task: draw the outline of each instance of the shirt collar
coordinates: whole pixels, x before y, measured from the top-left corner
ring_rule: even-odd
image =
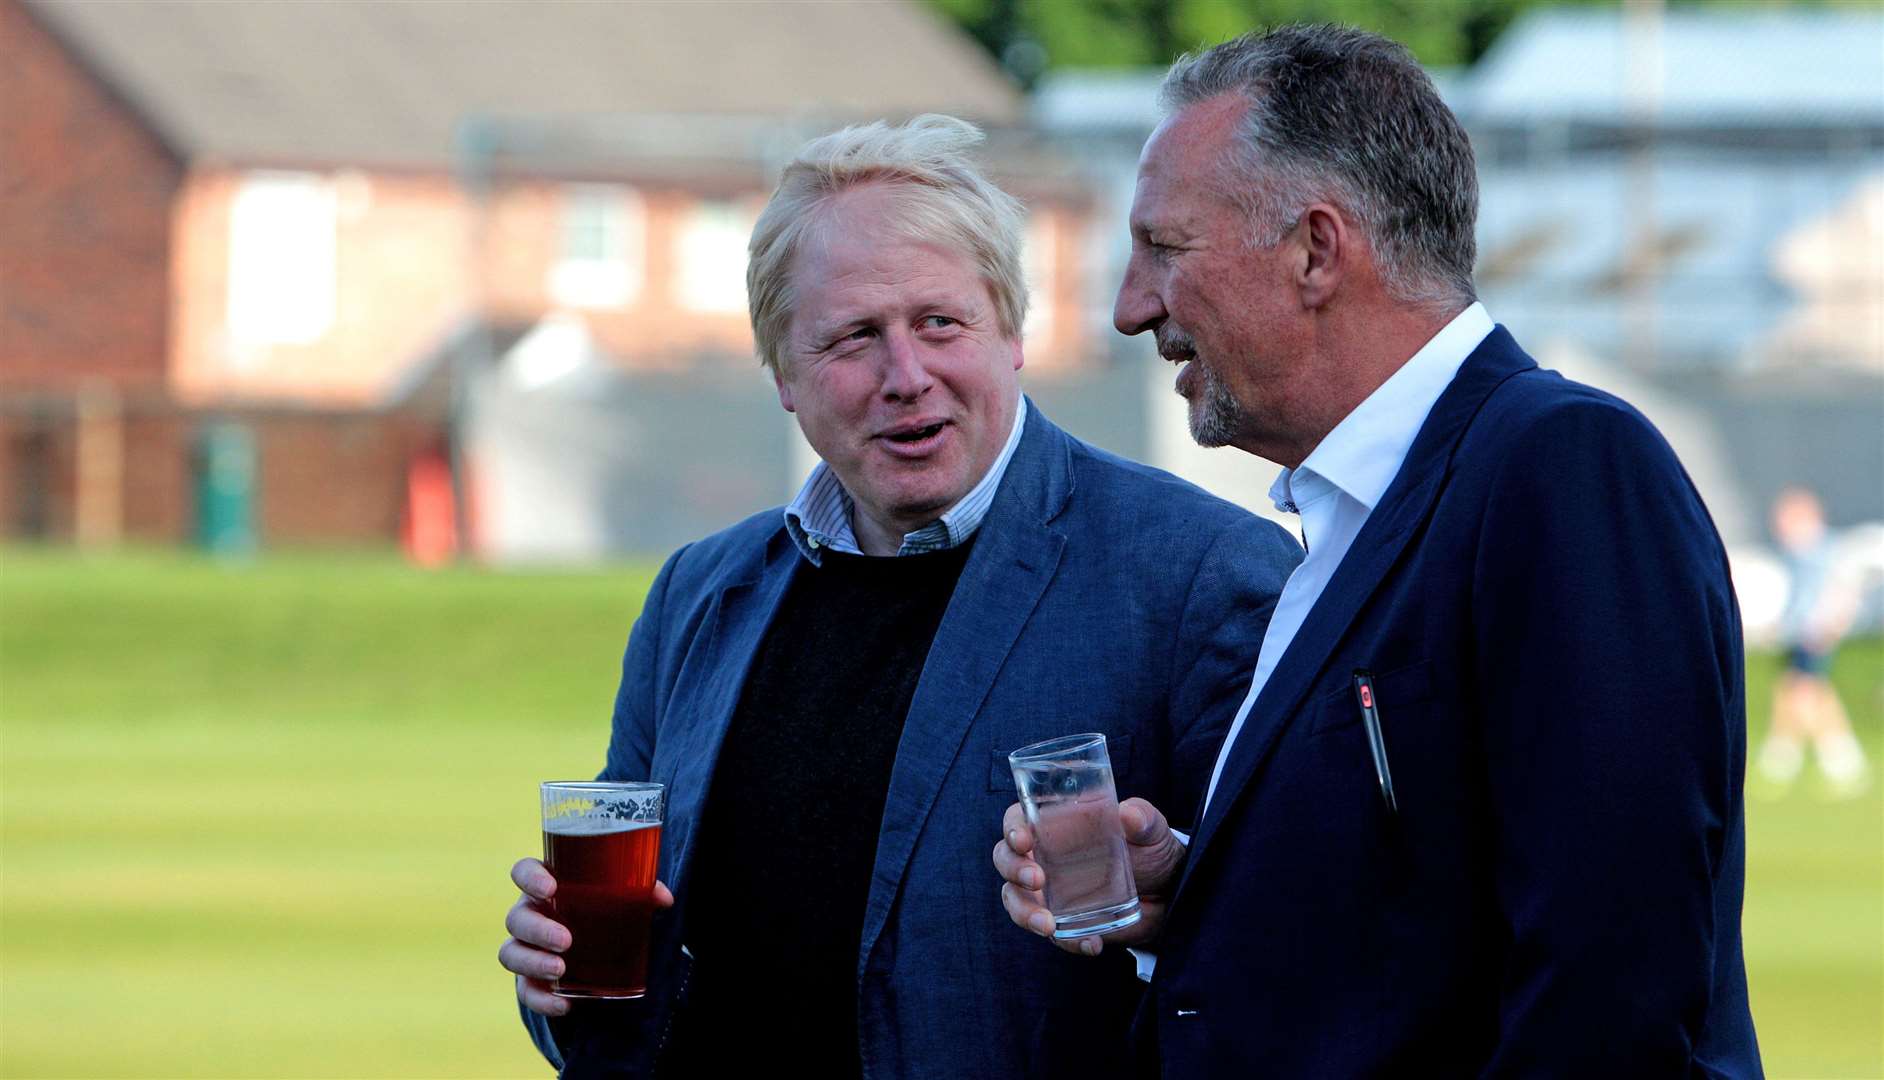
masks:
[[[1283,470],[1269,493],[1279,510],[1293,512],[1333,490],[1339,490],[1372,511],[1392,483],[1427,416],[1466,359],[1495,327],[1482,304],[1474,302],[1453,318],[1416,353],[1330,431],[1298,467]]]
[[[802,555],[815,566],[821,563],[822,550],[829,549],[848,554],[862,554],[851,523],[854,503],[829,465],[820,460],[784,512],[786,530]],[[902,556],[952,548],[963,544],[973,535],[986,516],[1023,432],[1028,405],[1024,395],[1016,404],[1014,420],[1003,449],[979,481],[933,523],[903,536],[897,555]]]

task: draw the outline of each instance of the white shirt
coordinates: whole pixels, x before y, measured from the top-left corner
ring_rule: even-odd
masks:
[[[1428,414],[1464,362],[1495,326],[1481,303],[1474,303],[1458,314],[1400,368],[1331,430],[1298,467],[1282,471],[1269,492],[1278,510],[1300,514],[1307,553],[1281,591],[1262,642],[1251,686],[1224,740],[1211,777],[1204,806],[1214,796],[1223,768],[1257,698],[1375,507],[1394,480]],[[1140,977],[1148,979],[1155,957],[1135,950]]]
[[[854,501],[827,463],[820,461],[784,512],[787,531],[803,556],[814,565],[821,565],[821,550],[827,548],[842,553],[862,555],[852,524]],[[1021,396],[1016,404],[1012,427],[1000,454],[976,484],[934,523],[903,535],[897,555],[904,556],[956,547],[972,537],[989,510],[1024,430],[1028,402]]]
[[[1261,645],[1252,684],[1226,736],[1211,777],[1205,803],[1207,807],[1235,741],[1261,691],[1372,512],[1394,480],[1428,414],[1467,357],[1495,327],[1482,304],[1474,303],[1458,314],[1400,368],[1331,430],[1298,467],[1282,471],[1269,492],[1278,510],[1300,514],[1307,553],[1283,587]]]

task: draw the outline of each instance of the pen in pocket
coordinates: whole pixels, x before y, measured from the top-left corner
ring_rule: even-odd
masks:
[[[1397,806],[1381,723],[1378,698],[1375,692],[1371,672],[1357,669],[1352,677],[1369,748],[1382,797],[1389,812],[1397,815]]]

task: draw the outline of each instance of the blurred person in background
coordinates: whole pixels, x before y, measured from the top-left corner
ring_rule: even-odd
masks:
[[[795,499],[680,550],[661,569],[628,641],[603,779],[652,779],[669,785],[660,870],[677,903],[656,919],[646,998],[628,1003],[569,1002],[550,993],[569,934],[542,912],[555,884],[537,859],[520,860],[500,960],[511,973],[534,1041],[564,1075],[730,1075],[767,1059],[794,1075],[826,1077],[1107,1077],[1127,1072],[1126,1031],[1140,991],[1124,955],[1112,980],[1070,955],[1012,947],[1019,936],[975,874],[1014,789],[1004,755],[1023,744],[1083,730],[1106,733],[1120,792],[1195,807],[1277,594],[1301,552],[1284,530],[1164,473],[1110,456],[1063,433],[1022,395],[1021,206],[985,179],[966,155],[981,135],[963,121],[926,116],[899,128],[873,123],[810,142],[787,168],[751,239],[748,290],[757,350],[821,461]]]
[[[1151,984],[1137,1027],[1145,1074],[1169,1077],[1760,1076],[1741,948],[1745,694],[1741,629],[1723,545],[1673,451],[1637,410],[1539,368],[1476,299],[1473,278],[1478,183],[1470,140],[1416,61],[1402,46],[1361,30],[1319,25],[1252,34],[1178,61],[1163,84],[1167,114],[1143,150],[1131,216],[1133,250],[1114,310],[1121,333],[1154,333],[1202,444],[1234,446],[1285,466],[1270,495],[1302,522],[1308,554],[1277,601],[1243,705],[1219,754],[1199,829],[1187,840],[1165,826],[1154,801],[1130,800],[1120,810],[1140,889],[1170,898],[1104,941],[1141,948]],[[1026,820],[1012,807],[994,858],[1011,918],[1039,933],[1050,926]]]
[[[1787,602],[1780,619],[1780,637],[1785,656],[1774,699],[1771,726],[1757,756],[1758,794],[1774,798],[1788,791],[1803,770],[1807,741],[1813,747],[1827,797],[1838,799],[1855,797],[1867,790],[1871,770],[1828,672],[1838,643],[1851,624],[1857,608],[1857,590],[1836,579],[1834,547],[1819,500],[1811,491],[1794,487],[1781,492],[1772,507],[1771,526],[1789,577]]]

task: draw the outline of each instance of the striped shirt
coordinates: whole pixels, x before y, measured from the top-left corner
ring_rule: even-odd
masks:
[[[862,554],[852,527],[853,500],[829,465],[820,461],[784,512],[786,529],[803,556],[814,565],[820,565],[822,548],[849,554]],[[1024,396],[1016,407],[1013,425],[1002,451],[980,480],[935,522],[904,535],[897,556],[903,556],[952,548],[967,541],[983,521],[1021,436],[1028,406]]]

